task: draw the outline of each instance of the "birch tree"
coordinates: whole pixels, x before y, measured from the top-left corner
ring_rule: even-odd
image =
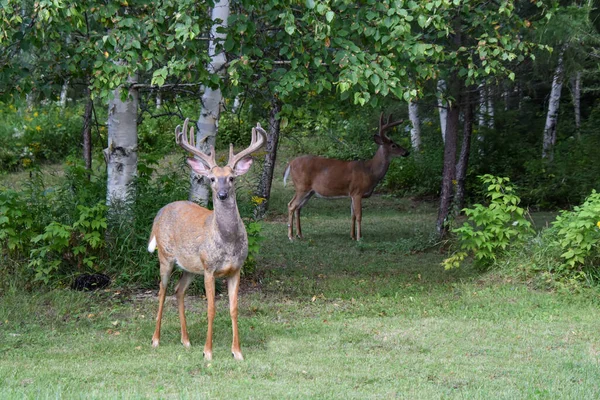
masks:
[[[223,97],[220,87],[217,85],[206,87],[201,99],[201,110],[199,118],[197,122],[197,147],[205,153],[210,152],[210,147],[215,145]],[[211,14],[212,24],[208,53],[210,60],[206,70],[211,74],[221,74],[224,72],[223,68],[226,63],[226,55],[222,48],[226,35],[225,31],[230,12],[230,5],[229,0],[220,0],[214,4]],[[203,205],[207,205],[212,193],[205,177],[195,174],[192,170],[191,177],[190,200],[199,203]]]
[[[445,137],[447,118],[447,102],[444,98],[446,90],[446,80],[440,79],[437,83],[437,88],[436,92],[438,108],[440,124],[441,133],[443,141],[445,142]]]
[[[107,203],[109,210],[120,211],[132,200],[132,184],[137,172],[137,126],[138,94],[136,89],[129,89],[125,99],[121,98],[124,91],[128,89],[122,86],[114,90],[114,95],[108,105],[108,146],[105,150],[105,156],[107,164]],[[129,80],[128,85],[136,84],[137,78],[134,74]]]
[[[557,65],[554,71],[551,90],[548,104],[548,108],[544,130],[543,141],[542,158],[552,161],[553,157],[553,149],[556,142],[556,133],[560,100],[563,82],[564,68],[564,53],[567,47],[562,47],[558,56]]]
[[[415,100],[411,100],[408,105],[409,118],[411,122],[411,144],[414,151],[416,153],[420,152],[421,142],[421,128],[420,124],[418,102]]]

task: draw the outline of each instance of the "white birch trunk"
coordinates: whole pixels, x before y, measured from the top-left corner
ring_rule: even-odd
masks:
[[[494,129],[495,125],[494,116],[494,102],[492,90],[488,87],[486,87],[487,105],[486,109],[487,115],[487,127],[491,129]]]
[[[447,102],[442,99],[446,90],[446,84],[445,80],[439,80],[437,84],[437,98],[439,114],[441,131],[443,141],[445,142],[446,131],[447,115]]]
[[[220,89],[214,90],[207,86],[201,100],[202,109],[197,124],[197,147],[204,152],[208,154],[210,145],[214,146],[216,141],[216,136],[218,129],[218,123],[223,99],[222,94]],[[225,40],[226,34],[217,32],[218,27],[226,27],[230,11],[230,5],[229,0],[220,0],[215,3],[211,14],[211,18],[214,23],[211,29],[211,39],[209,43],[209,49],[208,53],[211,58],[211,61],[207,68],[210,73],[217,73],[221,74],[226,61],[225,52],[216,53],[217,45]],[[206,205],[211,197],[211,192],[208,184],[203,177],[192,172],[191,175],[191,186],[189,199],[202,205]]]
[[[61,90],[59,102],[59,106],[62,108],[65,108],[67,100],[68,89],[69,83],[69,79],[66,79],[63,84]]]
[[[479,100],[478,123],[479,126],[487,126],[486,121],[486,117],[488,113],[487,108],[487,94],[486,85],[482,84],[478,86],[479,96]]]
[[[108,148],[104,150],[107,166],[107,204],[110,210],[114,211],[129,202],[132,196],[132,189],[131,185],[137,173],[137,124],[138,94],[136,89],[130,90],[126,101],[122,101],[120,96],[121,88],[114,90],[114,97],[109,101],[108,120]],[[128,83],[137,83],[137,77],[133,76],[128,79]]]
[[[409,102],[408,108],[409,114],[409,118],[412,124],[411,133],[411,141],[412,147],[415,153],[419,152],[421,144],[421,130],[419,116],[418,108],[418,104],[416,100]]]
[[[578,139],[580,139],[581,114],[581,71],[577,72],[573,78],[572,86],[573,103],[575,120],[576,134]]]
[[[155,105],[157,110],[161,108],[162,106],[162,94],[159,90],[156,95],[155,101]]]
[[[563,47],[559,54],[558,63],[554,73],[551,92],[548,107],[548,111],[544,130],[542,158],[544,159],[553,160],[553,148],[556,142],[556,129],[561,92],[563,83],[564,65],[563,60],[565,48]]]

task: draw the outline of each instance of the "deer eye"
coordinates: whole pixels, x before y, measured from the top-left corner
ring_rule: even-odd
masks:
[[[229,177],[229,181],[232,182],[234,181],[234,177],[232,176],[233,177]]]
[[[392,143],[391,148],[397,148],[397,145],[393,144]]]
[[[211,182],[215,182],[215,178],[213,177],[211,177],[210,180]]]

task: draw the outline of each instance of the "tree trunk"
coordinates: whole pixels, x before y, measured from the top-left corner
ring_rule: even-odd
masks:
[[[162,105],[162,92],[159,90],[156,95],[155,100],[155,107],[157,110],[161,109]]]
[[[420,121],[419,117],[418,104],[416,100],[409,102],[409,118],[412,124],[411,133],[411,140],[412,148],[417,155],[421,146],[421,132]]]
[[[68,89],[69,83],[69,79],[66,79],[63,84],[61,90],[59,102],[59,106],[62,108],[65,108],[67,100]]]
[[[438,234],[443,238],[448,232],[447,220],[450,212],[450,208],[453,200],[453,195],[456,173],[456,163],[457,141],[460,111],[459,104],[459,99],[455,99],[448,107],[448,111],[446,129],[446,139],[444,149],[444,162],[442,178],[442,184],[440,198],[440,204],[436,226]]]
[[[88,171],[91,170],[92,164],[92,138],[91,133],[92,123],[93,101],[91,97],[91,92],[88,86],[86,89],[86,104],[83,119],[82,139],[83,143],[83,158],[85,163],[85,167]]]
[[[464,110],[464,118],[463,135],[460,155],[456,168],[456,192],[454,202],[454,207],[457,213],[464,208],[465,187],[466,177],[470,152],[471,142],[473,127],[473,104],[471,95],[471,91],[468,90],[466,96]]]
[[[580,132],[581,120],[581,73],[579,70],[575,75],[572,80],[572,91],[574,112],[575,118],[576,136],[579,141],[581,138]]]
[[[558,116],[558,112],[563,82],[564,66],[563,60],[565,48],[564,45],[559,54],[557,66],[554,73],[551,92],[548,107],[548,111],[544,130],[543,143],[542,158],[552,161],[553,157],[553,148],[556,142],[556,128]]]
[[[275,98],[273,98],[269,121],[269,127],[267,137],[266,152],[261,175],[256,193],[256,195],[264,200],[255,207],[255,218],[262,219],[266,213],[270,197],[271,188],[276,160],[280,129],[280,121],[277,116],[281,109],[281,103]]]
[[[127,211],[122,206],[127,204],[132,198],[132,189],[131,185],[137,173],[137,124],[138,94],[136,89],[130,89],[126,100],[122,102],[121,97],[122,86],[114,91],[114,97],[109,101],[108,120],[108,148],[104,150],[107,163],[107,204],[109,208],[109,213],[118,211]],[[137,82],[137,77],[133,76],[128,79],[128,83],[133,84]]]
[[[441,132],[443,141],[445,142],[445,138],[447,119],[447,102],[443,100],[446,90],[446,84],[445,80],[439,80],[437,84],[437,98],[439,114]]]
[[[215,145],[218,128],[218,124],[223,98],[220,88],[214,89],[206,87],[201,99],[202,107],[197,125],[197,132],[196,147],[207,154],[211,145]],[[217,53],[217,46],[225,40],[227,34],[216,32],[218,28],[226,27],[230,9],[229,0],[221,0],[214,3],[211,15],[212,20],[214,23],[211,29],[211,37],[208,54],[212,58],[207,69],[211,74],[217,73],[222,74],[222,69],[226,62],[225,52]],[[207,205],[211,197],[211,193],[208,182],[204,177],[191,172],[191,186],[189,199],[203,205]],[[217,24],[217,20],[222,21]]]
[[[487,108],[486,106],[487,118],[487,127],[491,129],[495,128],[494,102],[493,90],[488,86],[486,86]]]
[[[488,115],[487,109],[488,105],[486,85],[482,84],[478,86],[479,94],[479,103],[478,120],[478,124],[480,127],[487,126],[487,113]]]

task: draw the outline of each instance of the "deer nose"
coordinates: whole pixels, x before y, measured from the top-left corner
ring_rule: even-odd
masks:
[[[218,199],[223,201],[223,200],[227,199],[228,195],[228,193],[226,192],[218,192],[217,195]]]

